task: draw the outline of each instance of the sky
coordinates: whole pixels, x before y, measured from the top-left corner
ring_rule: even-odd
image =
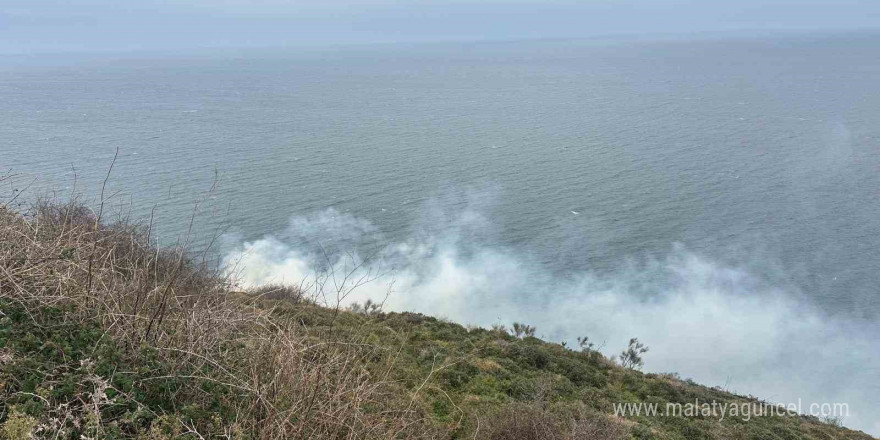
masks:
[[[561,38],[584,38],[609,35],[654,34],[774,30],[839,30],[880,28],[880,1],[871,0],[449,0],[4,0],[0,4],[0,53],[154,50],[172,50],[215,47],[286,46],[307,46],[391,42],[464,41]]]

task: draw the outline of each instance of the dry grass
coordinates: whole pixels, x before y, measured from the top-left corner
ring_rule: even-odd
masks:
[[[579,411],[566,417],[543,408],[536,404],[514,404],[503,408],[490,417],[484,429],[480,431],[480,437],[489,440],[622,440],[630,437],[629,430],[622,424],[603,415],[591,414]]]
[[[172,433],[187,433],[192,439],[213,437],[268,439],[312,438],[430,438],[431,429],[418,412],[399,400],[405,394],[364,367],[370,363],[390,362],[387,354],[356,339],[313,340],[294,323],[273,318],[271,310],[255,307],[249,298],[232,292],[227,279],[187,252],[185,246],[160,250],[151,244],[150,227],[121,221],[105,226],[99,215],[76,202],[63,204],[40,202],[23,214],[0,207],[0,300],[20,305],[39,323],[36,315],[49,308],[65,309],[64,319],[83,323],[96,322],[124,353],[130,366],[147,362],[147,352],[166,367],[163,375],[139,378],[138,387],[168,380],[180,385],[173,397],[190,404],[217,405],[217,393],[208,392],[209,387],[224,389],[220,402],[235,419],[176,427]],[[98,414],[96,433],[101,431],[100,407],[107,402],[85,396],[77,402],[46,402],[64,410],[65,417],[84,420],[54,424],[42,420],[44,428],[61,430]],[[301,290],[274,286],[257,293],[265,297],[302,300]],[[94,380],[109,384],[110,378],[97,376]]]
[[[300,286],[277,284],[267,284],[250,290],[249,293],[258,298],[286,301],[295,304],[309,300],[304,291]]]

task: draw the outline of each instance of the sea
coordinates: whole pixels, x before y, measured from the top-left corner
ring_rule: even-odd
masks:
[[[0,58],[0,177],[0,200],[22,207],[41,196],[64,200],[77,197],[96,208],[103,198],[107,218],[153,219],[159,245],[186,243],[207,248],[238,270],[243,284],[293,282],[330,268],[371,267],[381,288],[364,288],[364,297],[386,294],[390,309],[411,309],[475,325],[530,321],[546,339],[563,341],[587,333],[613,355],[635,336],[653,348],[646,356],[646,371],[676,371],[695,380],[787,403],[798,398],[849,403],[851,414],[843,423],[879,434],[880,356],[880,34],[866,32],[746,36],[393,44],[158,52],[8,55]]]

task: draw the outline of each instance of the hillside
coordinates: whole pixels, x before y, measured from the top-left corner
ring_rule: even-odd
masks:
[[[39,203],[23,213],[0,209],[0,438],[178,439],[403,438],[563,439],[867,439],[872,437],[806,416],[761,416],[743,417],[614,415],[615,403],[657,403],[663,412],[667,403],[716,402],[723,404],[759,404],[757,399],[705,387],[673,375],[646,374],[617,365],[587,345],[574,349],[528,336],[516,336],[506,329],[471,328],[414,313],[385,313],[369,305],[350,309],[305,297],[294,287],[270,286],[248,292],[239,291],[201,255],[189,254],[184,247],[157,249],[151,245],[150,226],[121,221],[106,222],[80,204]]]

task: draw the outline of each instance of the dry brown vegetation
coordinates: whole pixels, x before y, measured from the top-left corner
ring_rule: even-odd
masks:
[[[132,366],[159,365],[147,374],[129,374],[134,382],[128,391],[114,388],[112,395],[137,401],[133,390],[145,388],[173,394],[173,400],[213,412],[214,418],[175,418],[168,427],[130,426],[121,430],[127,437],[160,430],[169,434],[190,432],[198,438],[222,435],[232,438],[278,439],[299,438],[402,438],[430,436],[432,429],[419,412],[408,406],[396,384],[371,374],[367,367],[391,363],[390,354],[353,339],[316,340],[300,330],[298,321],[272,318],[271,310],[255,307],[247,297],[231,292],[226,279],[180,247],[160,250],[150,244],[150,228],[121,221],[105,226],[96,213],[75,202],[63,204],[39,203],[23,215],[0,207],[0,299],[5,307],[19,307],[38,326],[48,325],[40,316],[48,309],[63,310],[60,319],[83,325],[95,323],[105,332],[100,339],[112,344],[121,364]],[[106,393],[120,378],[91,374],[88,395],[67,396],[68,400],[39,396],[46,403],[39,429],[51,437],[49,430],[63,435],[80,430],[88,419],[93,433],[101,433],[117,421],[102,410],[116,404]],[[268,287],[257,291],[257,295],[300,300],[299,291],[290,288]],[[167,414],[155,419],[169,425]],[[63,375],[53,380],[63,382]]]
[[[630,433],[623,423],[601,414],[589,414],[582,411],[574,414],[557,414],[533,404],[521,404],[507,406],[492,414],[485,427],[485,438],[493,440],[574,440],[581,439],[604,440],[616,440],[630,438]]]

